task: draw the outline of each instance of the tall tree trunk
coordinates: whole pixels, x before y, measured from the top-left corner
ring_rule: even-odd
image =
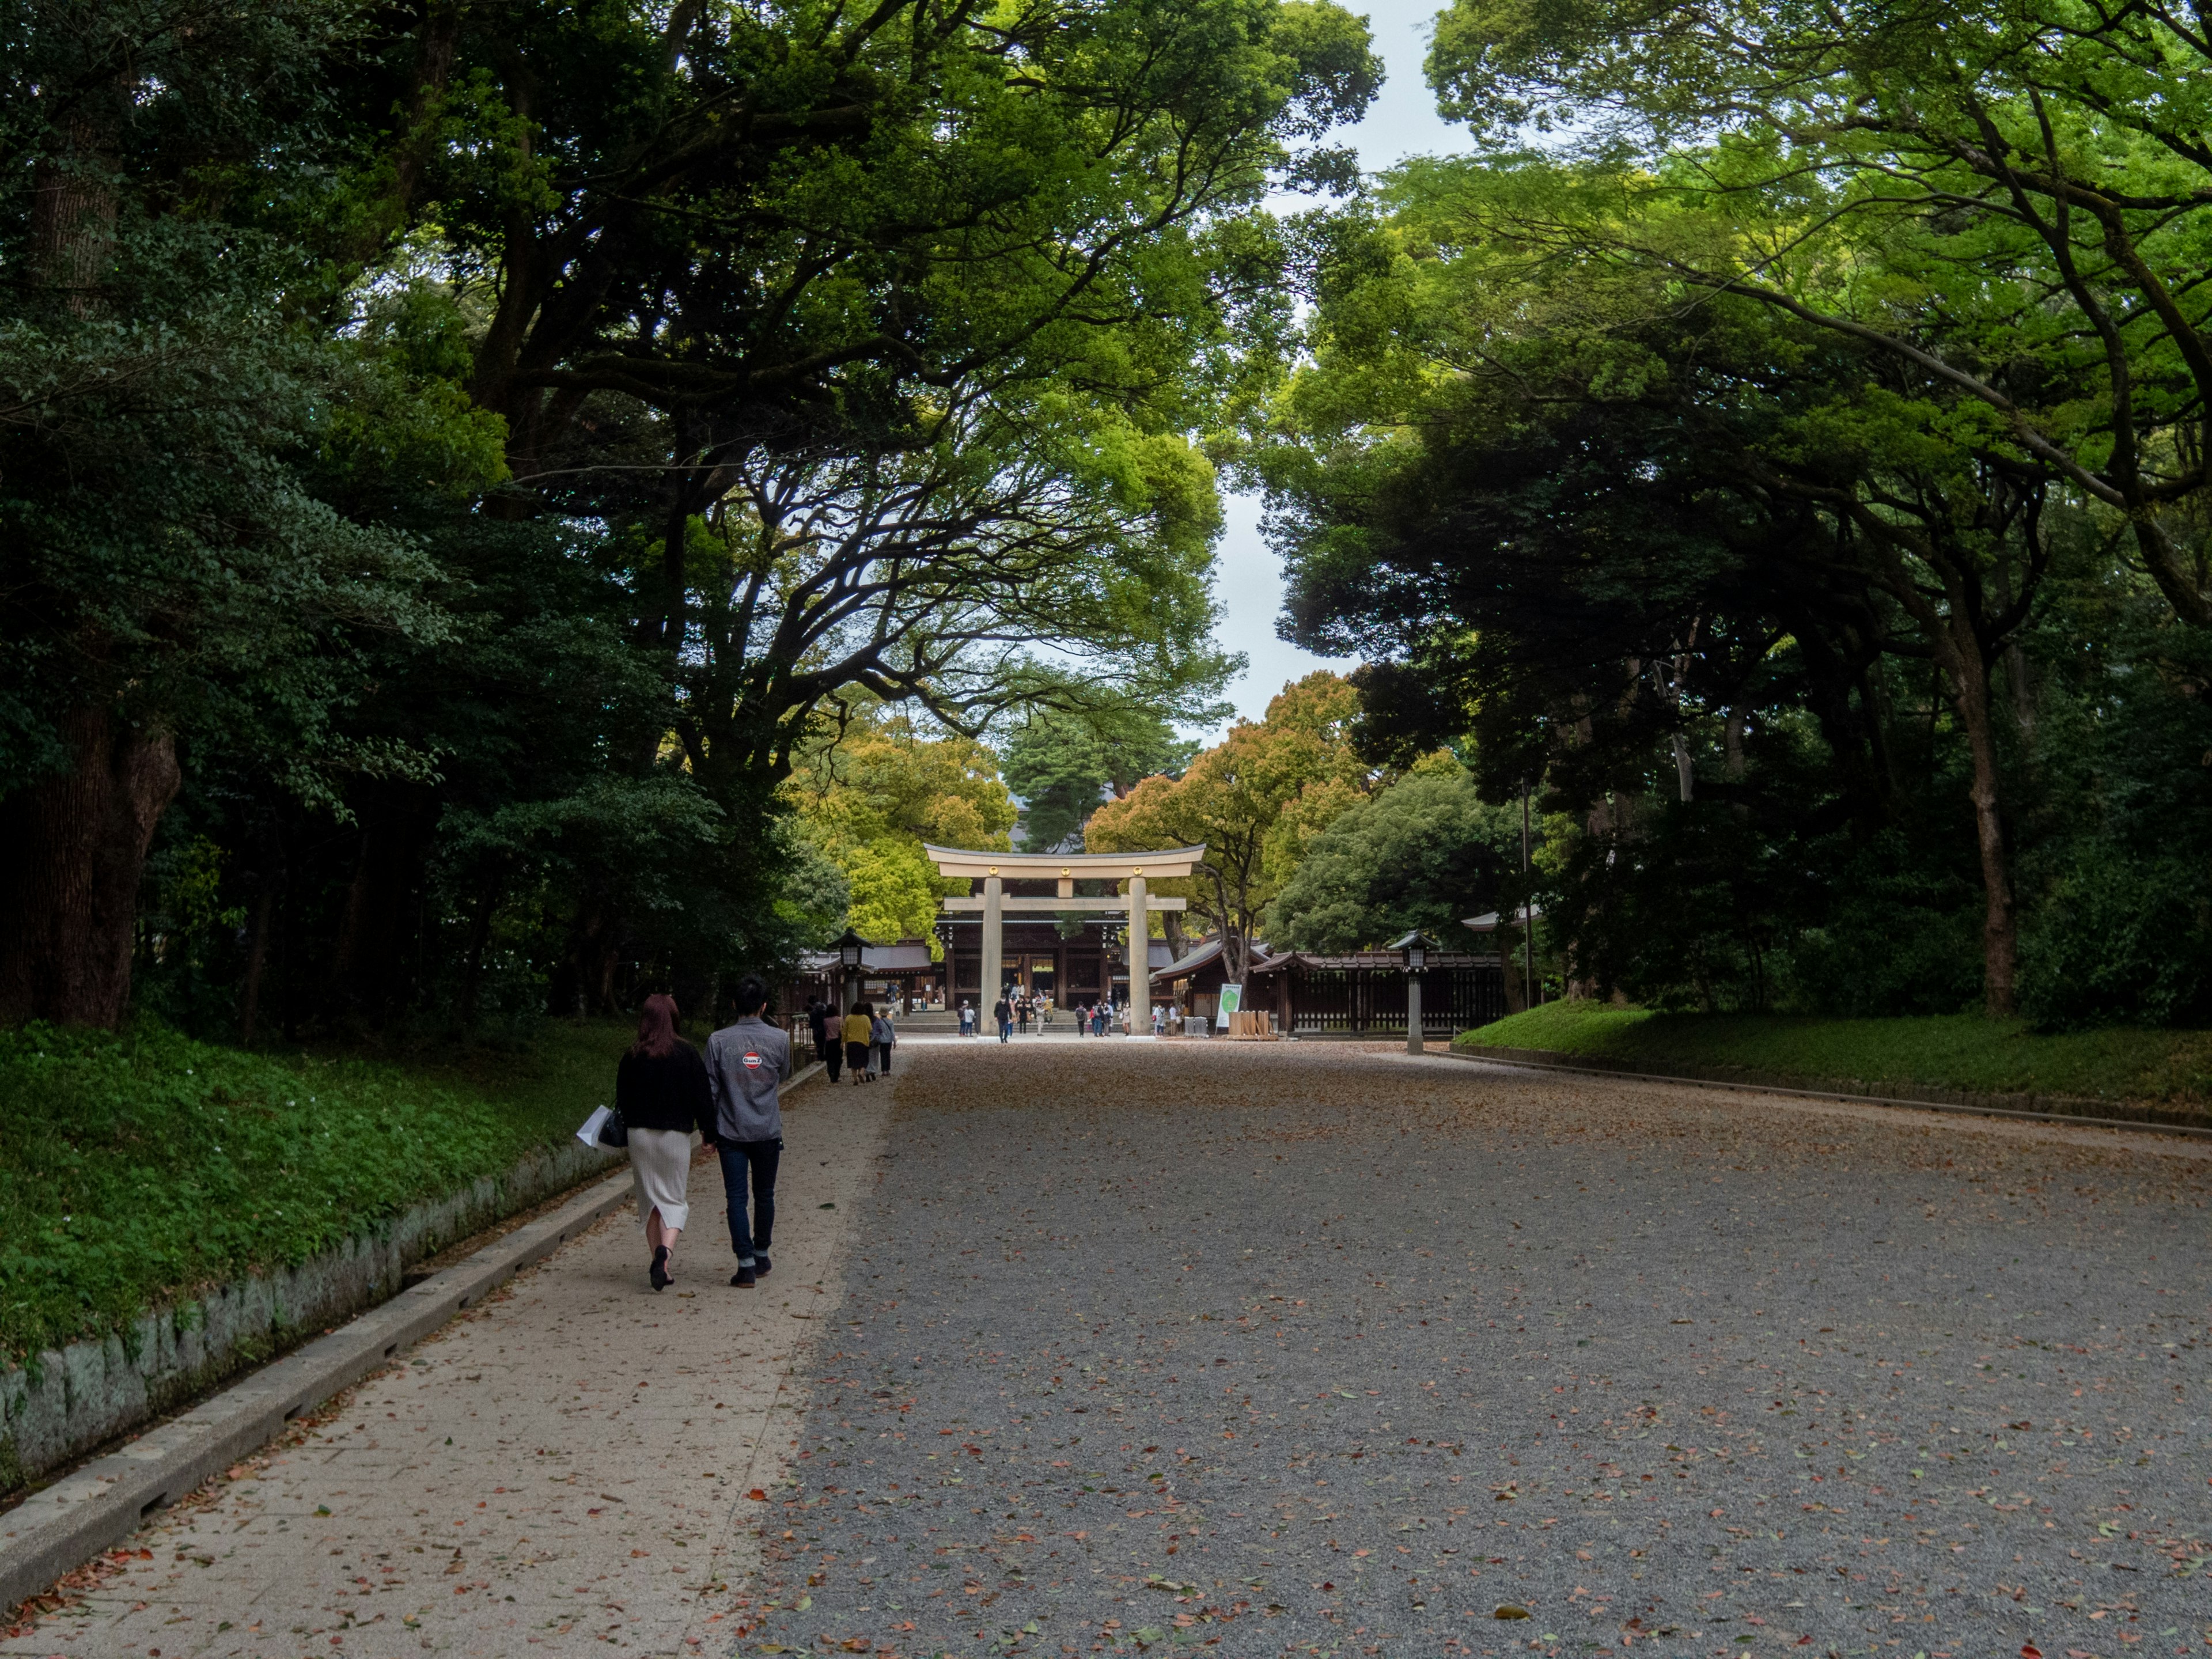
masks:
[[[70,768],[0,800],[0,1022],[39,1018],[63,1024],[115,1027],[129,1010],[137,888],[160,817],[175,797],[180,780],[172,734],[130,726],[104,708],[80,708],[61,721],[61,733],[73,757]]]
[[[621,922],[612,906],[598,896],[583,901],[571,930],[569,946],[551,988],[555,1008],[581,1018],[602,1009],[611,1010],[613,978],[621,940]]]
[[[365,824],[356,834],[356,860],[332,951],[330,980],[332,989],[341,994],[356,977],[371,886],[371,862],[375,831]]]
[[[483,960],[496,908],[503,886],[503,874],[485,884],[471,919],[459,1006],[459,1019],[465,1032],[475,1025]]]
[[[76,107],[64,114],[53,131],[53,149],[35,165],[31,179],[28,271],[37,286],[58,294],[71,313],[87,317],[97,307],[100,289],[112,254],[117,206],[112,183],[112,119],[119,114],[120,84],[112,81],[91,90]]]
[[[379,1027],[404,1003],[419,978],[409,945],[422,922],[423,870],[432,822],[427,793],[412,785],[372,792],[362,799],[358,859],[349,888],[328,981],[329,1012],[357,1016]]]
[[[1972,764],[1971,798],[1985,896],[1984,936],[1985,1012],[1991,1018],[2008,1018],[2016,1012],[2017,921],[1999,789],[1999,759],[1992,721],[1990,649],[1978,629],[1974,594],[1960,566],[1923,547],[1919,556],[1943,580],[1948,605],[1941,611],[1897,557],[1892,545],[1884,566],[1888,589],[1917,623],[1930,647],[1935,684],[1930,690],[1930,771],[1934,769],[1936,706],[1948,679],[1952,707],[1967,738]]]
[[[96,692],[80,692],[82,701],[57,721],[57,734],[71,757],[67,769],[0,799],[0,1022],[39,1018],[74,1024],[115,1027],[128,1011],[138,885],[155,830],[180,782],[173,737],[163,726],[128,725]],[[48,149],[32,168],[24,276],[81,319],[95,313],[114,248],[114,133],[124,110],[125,82],[112,75],[82,89],[51,129]],[[102,653],[97,641],[80,636],[74,643],[78,661],[95,667]]]
[[[1498,947],[1506,1013],[1522,1013],[1528,1005],[1525,970],[1517,923],[1519,907],[1515,905],[1511,913],[1516,921],[1510,922],[1503,915],[1492,937]]]
[[[1986,667],[1978,649],[1948,653],[1953,659],[1944,665],[1956,686],[1954,703],[1967,737],[1973,770],[1970,794],[1974,808],[1978,847],[1985,892],[1984,936],[1986,1012],[1992,1018],[2011,1017],[2016,1007],[2017,922],[1999,794],[1998,759],[1991,724],[1990,688]]]
[[[252,1048],[256,1034],[262,981],[266,958],[271,915],[279,878],[274,871],[264,871],[258,884],[254,905],[247,961],[240,996],[240,1040],[243,1047]]]

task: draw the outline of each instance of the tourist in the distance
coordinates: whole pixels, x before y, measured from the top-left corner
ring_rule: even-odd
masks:
[[[856,1085],[869,1080],[872,1075],[870,1061],[873,1035],[872,1004],[864,1000],[854,1002],[852,1011],[842,1020],[842,1036],[844,1043],[846,1065]]]
[[[779,1090],[793,1071],[790,1039],[763,1018],[769,992],[761,979],[749,975],[740,980],[732,996],[738,1018],[708,1039],[705,1066],[713,1093],[713,1139],[725,1184],[729,1225],[738,1269],[730,1281],[734,1286],[750,1287],[770,1270],[769,1249],[775,1217],[775,1188],[783,1144]],[[748,1222],[746,1186],[750,1176],[752,1215]]]
[[[896,1040],[895,1025],[890,1018],[888,1005],[885,1010],[873,1017],[872,1024],[872,1038],[876,1071],[884,1077],[890,1075],[892,1050]]]
[[[1032,1011],[1031,1000],[1024,994],[1016,997],[1015,1006],[1018,1029],[1021,1035],[1027,1035]]]
[[[1004,1044],[1010,1041],[1012,1029],[1012,1005],[1008,994],[1003,993],[992,1011],[1000,1043]]]
[[[832,1065],[833,1053],[828,1033],[829,1008],[819,997],[809,999],[806,1010],[810,1038],[817,1061],[831,1069],[831,1079],[835,1081],[836,1071]]]
[[[833,1005],[824,999],[816,999],[811,1024],[818,1060],[825,1066],[829,1080],[833,1084],[839,1080],[842,1062],[842,1049],[840,1018]]]
[[[714,1137],[714,1106],[708,1073],[697,1051],[677,1034],[678,1009],[671,996],[657,994],[647,998],[641,1010],[636,1041],[618,1060],[615,1103],[626,1126],[636,1204],[651,1255],[647,1278],[657,1292],[672,1282],[672,1255],[681,1231],[688,1224],[688,1176],[695,1129],[710,1142]]]
[[[964,998],[960,1004],[958,1011],[959,1035],[963,1037],[969,1037],[975,1035],[975,1010]]]

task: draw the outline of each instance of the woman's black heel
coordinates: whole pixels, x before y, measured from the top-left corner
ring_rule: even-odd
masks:
[[[656,1291],[663,1290],[672,1282],[672,1277],[666,1272],[665,1266],[669,1253],[665,1246],[655,1249],[649,1270],[649,1278]]]

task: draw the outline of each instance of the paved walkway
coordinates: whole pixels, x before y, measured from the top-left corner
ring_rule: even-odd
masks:
[[[694,1166],[693,1224],[679,1250],[677,1286],[656,1297],[644,1283],[645,1249],[635,1214],[626,1207],[248,1464],[141,1529],[128,1556],[76,1606],[0,1643],[0,1655],[142,1656],[479,1656],[727,1653],[732,1603],[757,1563],[759,1504],[745,1493],[772,1486],[793,1440],[793,1364],[840,1307],[839,1248],[877,1172],[889,1091],[816,1085],[788,1100],[774,1272],[757,1290],[735,1290],[719,1175],[711,1163]]]
[[[683,1294],[641,1291],[635,1223],[623,1217],[556,1256],[201,1503],[161,1517],[94,1596],[0,1651],[99,1655],[732,1654],[1388,1656],[1611,1650],[2074,1658],[2208,1651],[2212,1146],[2105,1132],[1557,1076],[1313,1045],[951,1043],[904,1054],[888,1125],[884,1088],[815,1090],[793,1106],[777,1271],[758,1293],[727,1290],[707,1228],[691,1233]]]

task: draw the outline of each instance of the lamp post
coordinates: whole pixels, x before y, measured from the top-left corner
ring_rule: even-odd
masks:
[[[1406,1049],[1411,1055],[1424,1053],[1424,1039],[1421,985],[1426,955],[1432,943],[1416,928],[1392,943],[1391,948],[1402,952],[1407,978],[1408,1031]]]
[[[840,968],[840,981],[836,1002],[840,1014],[847,1012],[851,980],[863,963],[865,951],[870,944],[848,927],[831,947],[836,951]]]

